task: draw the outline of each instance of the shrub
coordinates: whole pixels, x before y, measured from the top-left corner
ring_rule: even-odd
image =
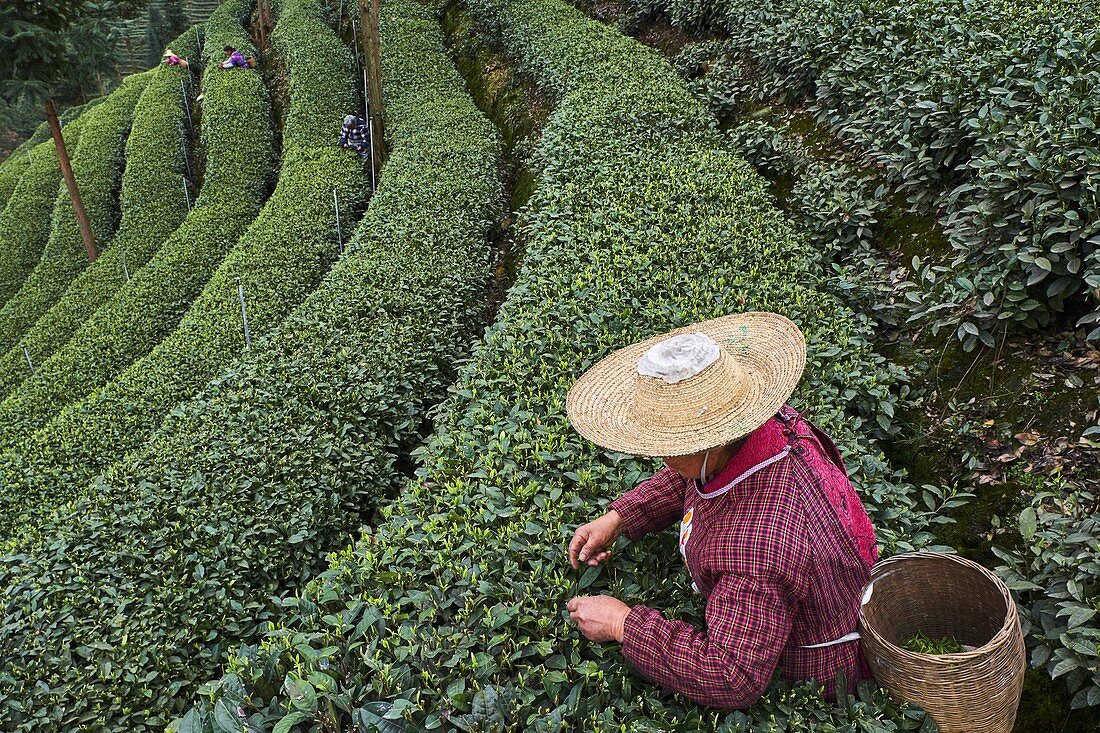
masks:
[[[1098,502],[1092,492],[1078,491],[1039,492],[1020,516],[1019,527],[1024,549],[1017,551],[993,550],[1007,565],[996,568],[1017,597],[1031,654],[1030,661],[1033,667],[1045,667],[1052,678],[1064,677],[1070,693],[1075,693],[1071,703],[1072,708],[1100,705],[1100,630],[1095,621],[1100,608],[1100,522],[1097,518]]]
[[[744,161],[724,151],[705,114],[656,55],[556,2],[478,0],[470,8],[537,83],[560,98],[542,135],[540,182],[525,212],[526,260],[515,285],[440,414],[434,435],[419,457],[418,475],[384,511],[381,525],[335,557],[330,568],[293,601],[261,647],[243,647],[223,679],[204,688],[201,703],[176,725],[179,730],[213,730],[219,710],[239,710],[255,728],[277,725],[279,730],[400,730],[403,721],[423,730],[549,730],[766,729],[770,715],[800,718],[803,729],[844,729],[849,711],[828,706],[810,689],[765,701],[746,716],[714,714],[638,682],[612,647],[586,643],[562,617],[567,597],[606,590],[634,602],[655,598],[675,616],[698,617],[701,610],[677,564],[674,538],[666,536],[632,544],[607,568],[573,574],[564,555],[570,530],[647,473],[647,463],[599,451],[568,428],[564,407],[567,388],[589,366],[614,348],[701,318],[752,308],[777,309],[802,324],[809,340],[810,366],[796,400],[836,434],[881,525],[918,536],[906,489],[896,484],[871,443],[858,437],[860,394],[891,379],[870,348],[870,328],[833,299],[805,285],[816,280],[803,238],[771,205],[762,182]],[[879,697],[859,713],[883,730],[916,730],[924,715],[895,708]],[[783,701],[817,699],[792,712]]]
[[[73,170],[96,242],[100,246],[107,242],[117,223],[118,204],[117,196],[123,165],[123,146],[131,124],[135,103],[151,77],[146,72],[128,77],[106,102],[89,115],[82,129],[81,140],[72,161]],[[38,264],[0,312],[0,352],[14,347],[22,336],[48,308],[59,299],[73,279],[89,262],[66,186],[56,193],[49,238]]]
[[[19,702],[16,709],[0,706],[0,728],[50,730],[63,727],[50,713],[57,705],[74,728],[85,720],[107,729],[160,730],[232,645],[252,638],[271,616],[267,596],[304,581],[324,564],[324,552],[345,544],[380,494],[398,486],[402,461],[419,441],[425,413],[442,398],[485,313],[489,256],[487,231],[500,214],[499,138],[471,101],[441,46],[439,32],[411,3],[401,12],[386,4],[384,47],[385,112],[392,151],[379,189],[344,258],[287,321],[187,405],[175,410],[150,443],[106,472],[99,490],[50,517],[38,542],[23,541],[20,552],[0,558],[0,607],[26,609],[0,623],[0,648],[7,657],[0,695]],[[84,661],[81,650],[94,649],[95,661]],[[232,728],[235,710],[220,718]],[[71,603],[73,613],[57,613],[58,607]]]
[[[644,13],[666,11],[674,23],[688,27],[721,26],[741,59],[752,65],[758,94],[803,102],[841,138],[865,147],[918,210],[938,211],[957,256],[949,265],[922,267],[926,295],[915,302],[915,312],[938,328],[954,327],[967,348],[994,342],[993,333],[1010,323],[1042,327],[1072,299],[1083,300],[1085,291],[1100,286],[1100,154],[1094,110],[1100,103],[1100,41],[1094,9],[1067,0],[1043,4],[973,3],[962,0],[923,0],[913,3],[849,3],[838,0],[781,0],[762,5],[751,0],[635,0]],[[1081,319],[1079,326],[1100,322],[1100,310]],[[733,74],[730,89],[743,90],[743,79]],[[1099,327],[1088,336],[1100,339]]]
[[[27,355],[37,365],[67,341],[81,324],[126,283],[128,274],[140,270],[187,214],[186,200],[180,189],[186,168],[186,142],[182,137],[185,111],[180,82],[189,76],[186,70],[161,64],[150,71],[151,78],[134,109],[134,121],[125,149],[126,166],[122,181],[121,198],[122,220],[114,237],[102,250],[98,259],[79,274],[62,297],[24,334],[19,343],[0,358],[0,399],[30,375]],[[190,31],[174,41],[172,47],[192,59],[198,55],[196,31]]]
[[[57,198],[61,174],[52,138],[32,148],[32,160],[0,215],[0,243],[4,253],[0,260],[0,307],[16,294],[28,275],[35,269],[49,236],[51,212]],[[83,121],[79,120],[63,127],[63,135],[68,151],[76,150]]]
[[[226,255],[260,211],[268,191],[274,158],[271,128],[271,105],[265,86],[257,73],[217,73],[212,71],[203,78],[205,99],[200,132],[206,161],[202,189],[192,210],[147,263],[79,328],[70,341],[53,354],[0,405],[0,447],[8,448],[44,425],[65,406],[95,391],[143,356],[173,330]],[[250,0],[232,0],[221,5],[206,23],[205,56],[209,66],[217,66],[225,44],[247,50],[248,35],[241,24],[249,16]],[[6,486],[18,486],[23,480],[10,464],[16,458],[0,458],[0,476]],[[172,190],[170,194],[178,204],[183,190]]]

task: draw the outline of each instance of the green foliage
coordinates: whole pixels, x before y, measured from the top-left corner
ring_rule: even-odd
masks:
[[[356,87],[351,53],[323,22],[319,5],[306,2],[282,7],[273,39],[287,65],[289,108],[283,136],[282,166],[276,189],[255,220],[218,267],[175,330],[148,353],[99,390],[63,409],[49,424],[16,447],[23,465],[12,472],[9,464],[2,467],[7,489],[0,502],[7,509],[9,496],[18,494],[19,513],[38,514],[86,490],[91,479],[108,465],[146,441],[172,407],[188,399],[243,353],[245,341],[237,282],[242,286],[252,338],[263,336],[288,315],[289,311],[314,289],[338,253],[333,192],[337,188],[342,205],[351,212],[363,201],[369,188],[359,159],[335,144],[343,117],[335,111],[356,108]],[[208,63],[207,76],[245,75],[259,77],[253,69],[222,69]]]
[[[61,100],[84,96],[84,90],[100,87],[104,70],[114,68],[114,23],[119,16],[133,13],[140,0],[36,0],[32,2],[6,2],[0,17],[0,92],[7,100],[23,97],[39,102],[51,99]]]
[[[288,320],[184,407],[177,408],[145,448],[107,470],[97,491],[50,517],[34,541],[0,560],[0,604],[25,611],[0,623],[0,648],[10,650],[0,682],[0,695],[19,704],[0,707],[0,729],[55,730],[66,726],[49,715],[61,705],[72,728],[90,721],[108,730],[161,731],[231,646],[255,637],[272,615],[267,596],[304,582],[325,564],[325,552],[345,544],[381,492],[393,491],[402,480],[399,461],[419,443],[427,411],[442,397],[484,316],[489,262],[488,230],[500,216],[499,138],[469,98],[441,46],[439,30],[411,3],[400,14],[387,6],[383,42],[387,126],[392,144],[386,174],[346,255]],[[310,16],[285,7],[281,23],[298,16],[304,25],[279,32],[317,34]],[[232,731],[237,708],[221,706],[217,718]]]
[[[728,65],[706,87],[723,106],[745,93],[803,103],[840,138],[863,147],[918,210],[938,211],[957,256],[948,266],[925,263],[919,274],[923,287],[912,292],[914,312],[938,329],[953,328],[968,349],[980,342],[988,345],[1006,324],[1042,327],[1071,300],[1084,301],[1086,291],[1100,287],[1100,150],[1095,110],[1100,103],[1100,40],[1095,3],[1064,0],[1045,4],[940,0],[899,3],[876,0],[854,3],[837,0],[779,0],[762,5],[752,0],[634,0],[642,14],[665,11],[675,24],[691,27],[718,25],[730,35],[728,48],[751,69],[752,84]],[[1100,324],[1100,311],[1092,311],[1078,325]],[[1089,336],[1100,339],[1100,325]]]
[[[1071,703],[1072,708],[1100,705],[1100,626],[1095,622],[1100,609],[1100,521],[1097,513],[1100,507],[1094,494],[1080,489],[1067,494],[1063,491],[1040,491],[1019,517],[1019,529],[1023,542],[1023,550],[1007,551],[994,547],[994,553],[1007,564],[996,569],[1010,588],[1016,592],[1031,654],[1030,661],[1033,667],[1045,667],[1052,678],[1064,677],[1070,693],[1075,693]]]
[[[126,274],[139,271],[183,219],[188,210],[179,186],[185,171],[186,142],[184,138],[185,103],[181,91],[181,81],[189,80],[187,70],[161,65],[150,72],[151,78],[135,107],[133,127],[126,143],[126,167],[122,181],[121,198],[122,220],[114,238],[102,248],[98,259],[77,275],[63,296],[24,334],[19,343],[0,358],[0,399],[31,374],[25,356],[38,365],[71,338],[76,329],[126,283]],[[175,40],[180,51],[197,55],[197,36],[193,30]],[[14,428],[19,424],[5,420],[0,406],[0,422]]]
[[[205,73],[202,86],[206,96],[201,134],[206,163],[202,189],[193,209],[148,262],[82,326],[65,346],[61,347],[0,406],[0,447],[9,447],[34,432],[67,405],[101,387],[147,353],[175,328],[196,296],[260,210],[269,187],[274,155],[271,139],[271,106],[266,89],[257,73]],[[224,3],[206,24],[205,57],[215,66],[220,60],[222,46],[233,43],[244,49],[247,35],[241,24],[248,17],[249,0],[235,0]],[[18,487],[29,478],[22,475],[18,455],[0,458],[0,476],[4,483],[0,504],[18,495]],[[171,182],[176,203],[183,199],[182,188]]]
[[[9,156],[0,162],[0,212],[4,208],[20,178],[32,161],[34,148],[44,142],[51,139],[48,123],[43,122],[33,127],[43,116],[43,110],[30,104],[28,100],[21,98],[12,104],[0,99],[0,109],[6,106],[8,110],[24,120],[22,131],[20,125],[10,120],[0,111],[0,129],[6,128],[12,134],[33,133],[11,152]],[[63,127],[69,122],[78,118],[82,113],[103,101],[107,97],[98,97],[90,102],[83,105],[69,107],[59,115],[59,122]],[[76,141],[74,136],[71,145],[75,148]],[[4,298],[0,297],[0,305]]]
[[[57,198],[61,174],[53,141],[49,139],[30,150],[31,161],[0,216],[0,245],[4,253],[0,260],[0,305],[5,304],[19,289],[38,262],[49,237],[51,214]],[[69,150],[76,150],[83,120],[64,126],[62,135]]]
[[[825,286],[839,294],[846,303],[860,312],[873,314],[877,322],[894,324],[903,319],[901,309],[892,304],[895,298],[889,263],[882,259],[875,231],[886,208],[882,199],[884,191],[869,174],[857,171],[841,159],[823,163],[810,154],[803,140],[789,129],[777,127],[766,120],[751,119],[727,132],[735,149],[769,178],[791,183],[784,203],[799,225],[809,233],[814,250],[823,259],[823,268],[833,273]],[[897,434],[895,425],[881,425],[880,437]],[[891,398],[886,393],[873,396],[886,402]],[[898,406],[892,401],[890,410]]]
[[[102,245],[114,233],[118,215],[118,191],[123,165],[124,145],[131,123],[135,104],[150,78],[147,72],[128,77],[106,102],[89,114],[83,125],[80,142],[72,159],[73,170],[95,239]],[[67,188],[62,185],[56,193],[48,240],[36,267],[0,311],[0,350],[7,351],[16,346],[23,334],[59,299],[73,279],[89,263]]]
[[[176,726],[180,730],[215,730],[219,709],[239,710],[253,727],[286,730],[451,730],[916,730],[927,724],[919,710],[901,710],[865,685],[866,700],[833,708],[809,686],[768,697],[747,713],[715,713],[658,690],[632,674],[616,648],[586,642],[565,619],[564,604],[577,590],[612,593],[632,603],[652,602],[674,617],[700,618],[702,607],[680,567],[673,536],[655,537],[616,551],[613,565],[575,578],[564,553],[570,531],[649,472],[652,464],[598,450],[571,430],[565,416],[565,391],[584,370],[609,351],[666,329],[732,311],[760,308],[781,311],[802,325],[809,341],[810,365],[796,401],[837,436],[886,541],[896,546],[899,532],[920,544],[929,541],[906,487],[899,485],[864,432],[862,396],[893,379],[871,349],[871,327],[811,284],[818,279],[803,236],[772,206],[762,181],[744,161],[728,153],[705,113],[656,54],[556,2],[544,0],[477,0],[470,10],[538,84],[559,97],[540,145],[541,178],[523,217],[527,258],[513,288],[437,420],[436,432],[419,455],[418,476],[384,509],[380,525],[334,558],[330,568],[284,607],[285,617],[260,646],[242,648],[222,680],[205,687],[199,704]]]

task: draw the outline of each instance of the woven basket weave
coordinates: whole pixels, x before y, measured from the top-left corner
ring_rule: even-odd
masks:
[[[873,592],[859,615],[863,651],[877,682],[897,698],[918,704],[930,714],[943,733],[1011,733],[1022,690],[1026,661],[1025,647],[1016,607],[1006,586],[995,575],[974,562],[953,555],[927,552],[896,555],[876,565],[872,572]],[[941,655],[914,653],[900,646],[919,630],[934,638],[950,636],[972,652]]]

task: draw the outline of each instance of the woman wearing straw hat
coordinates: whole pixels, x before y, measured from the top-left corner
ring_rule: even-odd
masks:
[[[868,676],[855,633],[862,592],[877,554],[873,528],[831,440],[787,404],[802,374],[806,359],[804,338],[792,321],[773,313],[743,313],[700,323],[617,351],[587,371],[571,389],[566,405],[571,422],[581,434],[608,450],[664,459],[665,467],[611,504],[608,513],[578,528],[568,548],[572,566],[597,565],[609,559],[611,546],[623,532],[632,541],[680,522],[679,546],[696,590],[706,598],[705,629],[664,618],[658,610],[640,604],[632,608],[612,596],[576,597],[567,603],[572,618],[590,641],[621,641],[624,657],[648,678],[705,705],[726,709],[746,707],[760,696],[777,670],[788,681],[816,679],[832,698],[835,676],[842,670],[851,683]]]

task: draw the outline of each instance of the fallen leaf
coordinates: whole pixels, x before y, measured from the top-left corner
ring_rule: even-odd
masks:
[[[1023,446],[1030,446],[1036,444],[1041,435],[1033,432],[1022,432],[1014,435],[1014,438],[1020,442]]]

